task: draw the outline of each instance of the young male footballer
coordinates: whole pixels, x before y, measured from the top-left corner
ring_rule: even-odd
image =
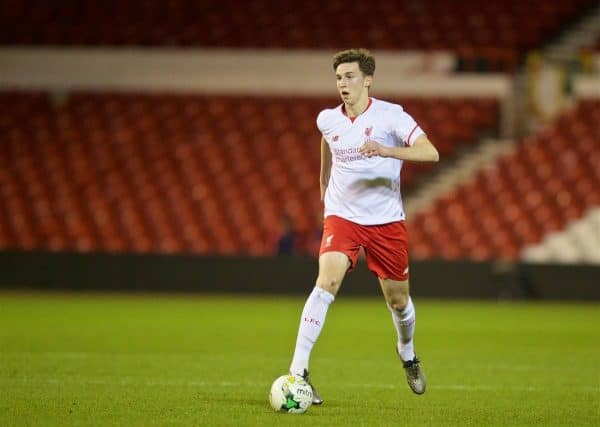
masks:
[[[404,161],[421,162],[438,162],[438,152],[414,119],[399,105],[370,97],[368,91],[374,80],[375,60],[367,49],[351,49],[334,54],[333,66],[342,103],[337,107],[321,111],[317,119],[317,125],[322,135],[320,180],[321,198],[324,204],[324,225],[319,257],[319,269],[316,284],[305,304],[302,314],[290,373],[302,376],[309,382],[309,360],[311,351],[324,325],[328,308],[334,300],[346,273],[354,268],[361,246],[365,252],[367,266],[377,277],[391,314],[398,338],[396,350],[405,371],[408,384],[415,394],[424,394],[426,387],[425,376],[414,349],[415,309],[409,293],[408,241],[400,189],[400,173]],[[313,386],[313,404],[323,404],[323,399]]]

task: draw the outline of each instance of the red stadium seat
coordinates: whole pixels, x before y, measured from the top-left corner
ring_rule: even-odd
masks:
[[[468,70],[516,70],[519,55],[539,47],[543,41],[556,36],[570,22],[595,4],[594,0],[573,0],[569,2],[550,2],[538,0],[523,3],[516,0],[506,0],[501,7],[495,2],[464,1],[459,4],[450,0],[427,0],[410,4],[385,0],[373,0],[363,7],[361,2],[354,5],[353,14],[344,16],[345,28],[352,29],[361,26],[363,13],[380,17],[381,24],[365,32],[333,29],[331,23],[337,21],[344,9],[339,2],[264,2],[260,0],[250,0],[244,3],[243,13],[237,2],[196,2],[192,0],[174,0],[167,2],[149,2],[142,0],[74,3],[70,1],[55,3],[34,0],[26,2],[4,2],[0,4],[0,43],[17,45],[176,46],[254,48],[312,48],[331,49],[365,44],[378,49],[406,50],[415,49],[452,50],[462,57],[462,68]]]
[[[533,136],[523,140],[515,153],[501,157],[493,168],[479,172],[472,181],[465,184],[410,222],[412,245],[419,249],[414,256],[441,257],[454,259],[460,255],[475,259],[516,258],[524,246],[539,242],[545,233],[562,230],[568,222],[580,218],[587,208],[600,205],[600,174],[597,166],[600,162],[596,141],[597,126],[587,124],[590,113],[600,108],[598,101],[583,101],[576,109],[558,118],[555,124]],[[445,226],[459,237],[460,247],[452,240],[437,239],[446,233]],[[442,242],[430,250],[428,244],[433,238]]]
[[[30,249],[209,253],[261,255],[271,253],[270,239],[284,214],[290,215],[301,232],[306,251],[315,251],[313,231],[320,227],[320,202],[318,197],[319,137],[313,121],[321,108],[332,105],[332,99],[310,98],[305,99],[121,94],[74,94],[66,105],[56,111],[41,94],[0,93],[0,125],[7,142],[0,146],[0,187],[3,199],[11,201],[0,214],[0,247]],[[522,245],[538,241],[545,232],[562,228],[566,221],[579,217],[588,206],[600,203],[596,148],[597,128],[589,117],[600,110],[593,101],[580,105],[580,111],[559,118],[558,125],[523,141],[517,153],[500,160],[495,168],[479,173],[477,177],[409,225],[416,256],[484,259],[493,256],[509,257],[517,255]],[[451,155],[460,147],[473,142],[479,133],[496,131],[498,108],[495,102],[484,99],[404,99],[399,101],[415,117],[444,153]],[[407,164],[402,177],[403,191],[428,172],[428,168]],[[463,111],[458,115],[449,114],[454,110]]]

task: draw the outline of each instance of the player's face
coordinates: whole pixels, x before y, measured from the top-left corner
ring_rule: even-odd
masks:
[[[353,62],[351,63],[343,63],[338,66],[336,70],[337,88],[344,103],[352,105],[359,101],[363,97],[368,95],[368,88],[371,83],[371,76],[366,76],[360,71],[358,62]]]

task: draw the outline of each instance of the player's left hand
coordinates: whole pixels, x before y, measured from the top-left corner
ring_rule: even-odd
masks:
[[[372,140],[368,140],[359,149],[360,153],[368,158],[370,158],[374,156],[387,157],[386,147],[383,146],[377,142]]]

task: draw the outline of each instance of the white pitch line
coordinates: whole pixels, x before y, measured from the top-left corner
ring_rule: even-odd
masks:
[[[85,352],[43,352],[39,353],[33,352],[0,352],[0,357],[24,358],[25,357],[32,358],[65,359],[105,358],[109,356],[112,358],[132,358],[136,359],[143,358],[153,358],[158,356],[162,358],[179,358],[197,360],[197,355],[191,353],[187,354],[175,353],[111,353]],[[534,365],[494,364],[479,364],[473,363],[469,365],[473,368],[485,368],[488,372],[489,370],[510,371],[540,371],[555,370],[555,366]],[[322,358],[321,361],[337,361],[334,359],[330,359]],[[217,358],[214,354],[212,358]]]
[[[0,382],[7,383],[61,384],[70,383],[77,383],[95,385],[141,386],[182,387],[196,387],[200,388],[209,387],[262,387],[269,385],[265,383],[234,381],[201,381],[157,379],[143,379],[134,377],[108,378],[75,377],[55,378],[20,377],[15,378],[7,377],[0,377]],[[467,391],[512,391],[531,392],[546,391],[548,387],[524,386],[471,385],[457,384],[432,384],[427,387],[434,390]],[[360,389],[378,389],[389,390],[404,389],[405,385],[388,384],[352,383],[341,383],[337,386]],[[573,389],[587,392],[600,393],[600,386],[584,386],[572,385]]]

